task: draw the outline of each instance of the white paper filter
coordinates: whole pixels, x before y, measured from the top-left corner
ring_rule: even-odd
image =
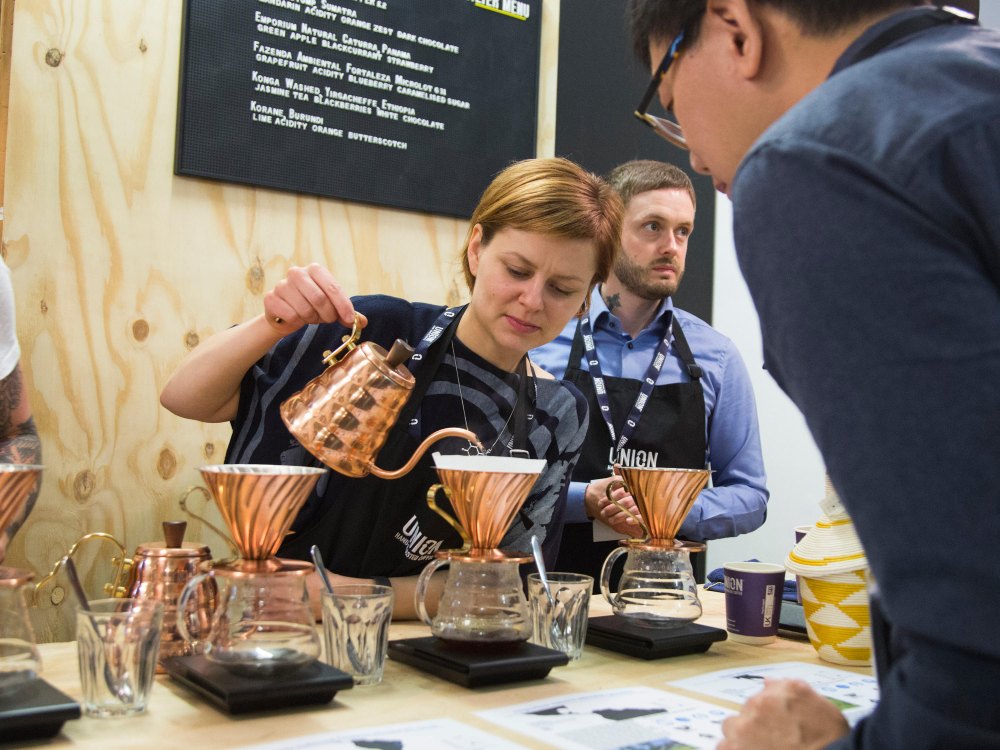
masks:
[[[443,469],[484,472],[534,474],[541,474],[547,464],[544,459],[529,459],[501,456],[450,454],[442,454],[435,452],[432,456],[436,467]]]

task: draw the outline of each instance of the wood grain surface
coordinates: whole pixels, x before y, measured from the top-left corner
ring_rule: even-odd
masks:
[[[38,506],[10,547],[6,564],[33,569],[41,578],[81,534],[108,531],[131,553],[139,544],[162,539],[161,522],[182,517],[177,501],[186,487],[200,482],[196,467],[222,461],[230,432],[228,425],[206,425],[176,418],[159,406],[158,393],[184,353],[212,334],[259,312],[263,295],[291,266],[317,261],[328,265],[350,293],[384,292],[422,301],[457,303],[464,297],[456,255],[467,231],[464,221],[173,175],[182,0],[17,0],[14,9],[7,150],[4,252],[14,280],[22,361],[43,446],[45,473]],[[553,154],[559,0],[544,0],[538,154]],[[64,580],[43,589],[32,615],[40,642],[73,637]],[[83,549],[78,560],[89,593],[96,596],[109,576],[114,546],[99,544]],[[207,542],[218,556],[227,554],[220,538],[197,522],[190,523],[187,538]]]

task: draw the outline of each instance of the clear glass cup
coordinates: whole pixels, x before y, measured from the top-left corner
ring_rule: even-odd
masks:
[[[85,715],[99,718],[128,716],[145,711],[155,672],[163,614],[163,602],[146,599],[111,598],[90,601],[88,606],[77,610],[77,646],[83,698],[82,704]]]
[[[322,613],[326,660],[328,664],[352,676],[355,685],[371,685],[379,683],[382,679],[388,644],[388,634],[394,599],[393,587],[374,584],[344,584],[333,586],[333,593],[323,592]]]
[[[587,629],[590,602],[594,581],[591,576],[574,573],[551,572],[546,575],[552,596],[551,603],[546,593],[538,573],[528,574],[528,593],[532,630],[531,642],[566,653],[572,661],[579,659],[582,653]]]

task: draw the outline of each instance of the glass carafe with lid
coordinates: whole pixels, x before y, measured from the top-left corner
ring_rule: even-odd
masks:
[[[177,605],[177,629],[196,652],[203,652],[206,658],[236,673],[254,676],[292,670],[315,661],[320,654],[320,643],[307,593],[307,578],[316,569],[309,562],[275,559],[264,561],[243,560],[226,563],[202,563],[204,572],[189,580]],[[208,632],[190,633],[190,619],[183,616],[191,599],[207,585],[216,591]]]
[[[460,549],[442,551],[421,573],[415,593],[415,603],[420,618],[430,626],[433,634],[445,640],[467,642],[506,642],[527,640],[532,634],[526,599],[518,572],[520,564],[532,560],[528,555],[500,550],[499,546],[545,465],[543,460],[503,457],[434,454],[436,470],[442,482],[430,488],[427,495],[428,505],[458,531],[464,543]],[[445,565],[450,566],[435,616],[430,617],[425,600],[429,584],[433,575]],[[436,496],[440,490],[449,498],[454,517],[437,505]]]
[[[675,536],[699,493],[707,485],[709,470],[658,468],[633,468],[616,466],[614,471],[623,478],[610,483],[606,491],[608,499],[636,520],[646,534],[642,540],[625,540],[606,559],[601,572],[601,592],[612,607],[614,614],[625,617],[635,624],[657,627],[665,627],[695,620],[701,616],[702,609],[690,560],[690,552],[703,550],[705,545],[678,540]],[[623,486],[632,496],[641,513],[641,519],[612,499],[612,491]],[[624,569],[617,592],[610,589],[612,566],[621,555],[627,555]]]

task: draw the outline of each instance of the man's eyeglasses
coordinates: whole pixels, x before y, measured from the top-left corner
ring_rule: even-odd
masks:
[[[650,84],[634,114],[639,119],[652,128],[660,136],[675,146],[687,150],[687,141],[681,128],[675,121],[649,114],[647,110],[659,88],[661,82],[671,65],[678,56],[685,34],[683,29],[674,39],[652,77]]]

